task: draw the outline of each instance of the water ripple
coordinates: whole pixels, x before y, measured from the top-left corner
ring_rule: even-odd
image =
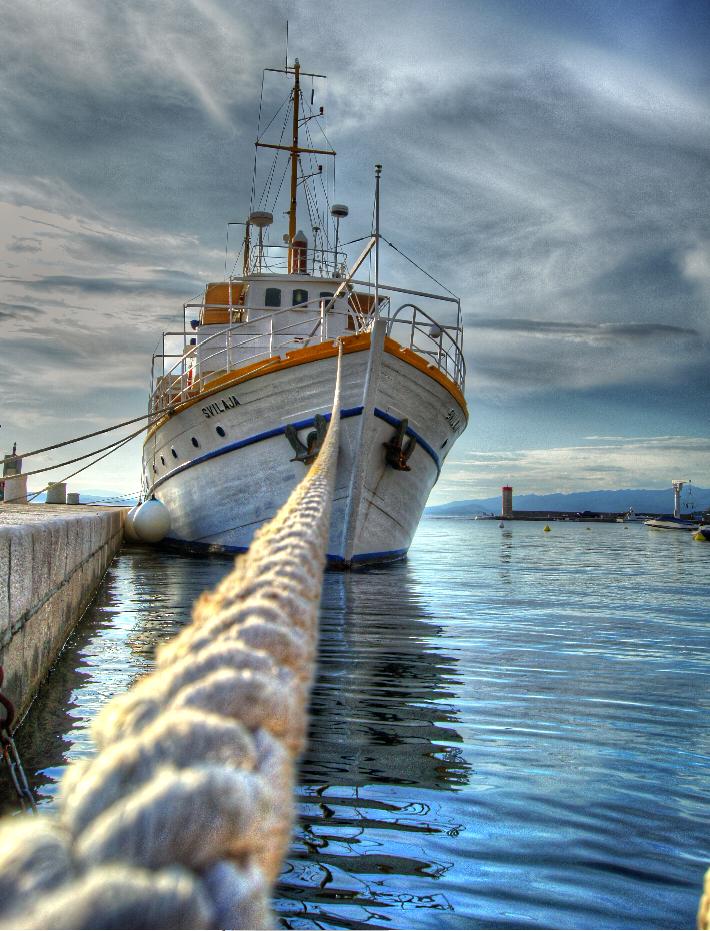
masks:
[[[514,524],[501,531],[494,522],[423,521],[408,563],[350,575],[328,574],[323,597],[319,673],[312,700],[310,742],[300,770],[298,830],[278,887],[276,908],[286,928],[693,928],[702,875],[710,856],[706,827],[710,813],[709,548],[682,535],[613,525],[554,524],[550,535],[538,524]],[[193,598],[229,570],[231,560],[182,557],[132,548],[117,558],[95,603],[71,639],[20,732],[18,743],[45,806],[52,807],[56,781],[69,760],[92,752],[89,723],[102,703],[151,667],[155,646],[185,624]]]

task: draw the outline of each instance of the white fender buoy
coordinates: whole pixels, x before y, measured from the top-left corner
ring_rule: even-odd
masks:
[[[124,522],[124,538],[128,541],[134,542],[139,539],[134,526],[134,520],[140,506],[140,504],[137,504],[130,509],[126,515]]]
[[[163,539],[170,529],[171,523],[170,514],[166,506],[154,498],[143,503],[139,508],[133,520],[133,528],[139,539],[144,542],[155,543]]]

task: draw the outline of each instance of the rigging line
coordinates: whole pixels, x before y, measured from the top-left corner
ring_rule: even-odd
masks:
[[[275,172],[279,152],[276,152],[273,157],[269,171],[262,190],[262,193],[259,200],[259,207],[262,207],[268,200],[271,186]]]
[[[311,202],[312,198],[312,194],[307,183],[308,179],[304,172],[303,166],[299,157],[298,164],[301,174],[301,175],[308,214],[311,227],[315,226]],[[315,219],[319,219],[317,215]]]
[[[311,170],[320,180],[321,189],[323,190],[326,208],[322,215],[319,212],[318,216],[320,227],[324,234],[325,243],[329,247],[331,243],[327,221],[327,215],[326,210],[329,214],[330,206],[330,202],[323,178],[323,173],[312,171],[318,166],[313,153],[310,157],[311,165]],[[315,147],[312,136],[307,125],[306,127],[306,136],[311,148]],[[313,194],[317,207],[318,197],[316,190],[316,185],[314,181],[313,186]]]
[[[351,240],[343,243],[338,243],[342,247],[349,245],[358,243],[372,238],[371,234]]]
[[[35,455],[56,449],[100,435],[140,421],[161,415],[171,410],[170,406],[152,412],[144,414],[138,417],[118,423],[109,427],[99,430],[65,441],[25,453],[18,454],[18,458],[25,459]]]
[[[276,165],[280,153],[276,150],[269,174],[265,182],[259,202],[260,207],[263,203],[268,203],[271,187],[275,173]],[[285,115],[280,136],[279,137],[279,146],[283,141],[283,137],[291,110],[289,106],[289,108]]]
[[[230,272],[230,278],[234,276],[235,270],[239,262],[239,260],[242,255],[243,250],[244,246],[244,242],[242,242],[239,251],[236,255],[232,268]]]
[[[316,148],[310,129],[310,124],[308,121],[305,125],[305,134],[310,148]],[[317,167],[317,162],[314,153],[310,153],[310,160],[311,172]],[[330,204],[327,191],[323,183],[323,177],[320,172],[321,185],[323,188],[326,202],[329,208]],[[314,112],[312,107],[309,106],[309,117],[315,117],[320,127],[319,115]],[[304,110],[307,105],[304,100]],[[331,150],[334,147],[330,146]]]
[[[254,162],[252,180],[252,187],[250,197],[250,213],[252,213],[256,191],[257,152],[259,150],[255,144]],[[263,94],[265,75],[266,71],[262,69],[261,89],[258,115],[257,138],[258,139],[260,135],[260,128],[263,98]]]
[[[120,442],[107,452],[104,453],[91,462],[63,478],[60,483],[65,483],[71,478],[90,468],[97,463],[112,454],[141,433],[142,429],[130,435]],[[27,499],[28,503],[32,501],[50,488],[48,484],[30,495]],[[20,499],[11,499],[5,503],[12,503],[12,501]]]
[[[121,442],[112,449],[104,453],[91,462],[70,474],[65,477],[61,482],[65,482],[69,479],[92,467],[95,464],[104,459],[125,445],[131,440],[140,434],[143,430],[140,430],[128,436]]]
[[[29,476],[56,469],[85,459],[96,454],[115,447],[123,442],[122,440],[117,440],[97,450],[93,450],[88,453],[83,454],[72,459],[23,473],[24,475]],[[130,439],[145,431],[151,424],[145,424],[127,438]]]
[[[446,291],[450,295],[458,300],[458,296],[432,275],[415,262],[382,235],[381,238],[392,248],[401,255],[415,267]]]
[[[285,105],[290,102],[290,94],[286,97],[285,97],[282,103],[276,111],[269,122],[265,127],[263,131],[257,134],[257,139],[260,141],[273,123]]]
[[[290,166],[288,161],[286,161],[283,173],[276,194],[274,198],[274,204],[277,202],[287,173]]]

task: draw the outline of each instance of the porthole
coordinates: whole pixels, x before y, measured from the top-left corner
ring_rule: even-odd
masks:
[[[193,436],[191,439],[192,444],[195,448],[199,448],[199,443],[196,437]]]
[[[178,458],[178,454],[174,448],[171,448],[171,452],[173,457],[176,459]]]
[[[157,468],[155,464],[153,463],[152,467],[154,474],[157,474]]]
[[[217,434],[221,437],[225,437],[226,436],[226,432],[223,427],[218,425],[215,429],[216,429]]]
[[[161,455],[160,459],[163,466],[167,465],[166,464],[164,456]]]

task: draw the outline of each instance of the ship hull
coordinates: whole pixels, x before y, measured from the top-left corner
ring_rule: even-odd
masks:
[[[309,467],[297,459],[286,429],[291,424],[304,444],[315,427],[316,415],[330,416],[337,365],[335,351],[326,356],[302,350],[277,369],[234,382],[190,403],[156,428],[144,446],[144,468],[149,492],[166,505],[171,517],[171,530],[164,543],[193,551],[245,552],[259,526],[272,518]],[[465,403],[448,385],[386,336],[376,323],[372,336],[352,338],[342,361],[340,448],[328,550],[329,565],[345,568],[400,559],[407,553],[428,497],[446,457],[466,423]],[[405,418],[408,424],[403,446],[413,440],[417,442],[407,461],[408,471],[397,469],[387,462],[385,445],[395,437]]]

